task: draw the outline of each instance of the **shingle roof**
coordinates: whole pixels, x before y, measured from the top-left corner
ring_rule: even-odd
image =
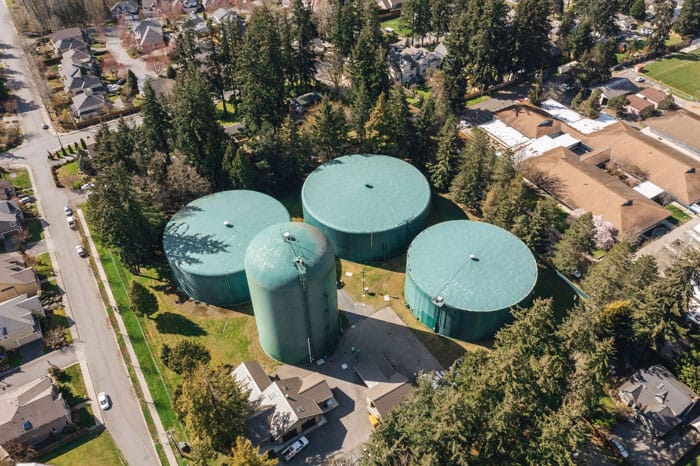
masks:
[[[77,27],[69,28],[61,30],[54,32],[50,37],[51,42],[56,42],[60,40],[75,38],[82,40],[84,36],[82,30]]]
[[[596,215],[600,215],[606,220],[612,223],[622,237],[641,233],[670,216],[670,212],[646,198],[619,180],[593,165],[580,161],[577,155],[567,149],[559,147],[540,156],[523,161],[523,167],[527,178],[547,190],[571,209],[581,208]]]
[[[412,392],[413,388],[406,377],[396,371],[383,354],[378,354],[368,356],[363,355],[355,366],[355,370],[368,388],[367,399],[374,405],[381,416],[385,416],[409,394]]]
[[[40,302],[38,296],[28,297],[25,293],[12,299],[0,303],[0,338],[3,335],[11,335],[26,328],[30,328],[37,332],[38,327],[33,315],[38,314],[43,315],[43,310]]]
[[[700,155],[700,118],[694,114],[685,110],[678,110],[680,111],[670,112],[659,118],[652,119],[648,123],[652,131],[657,132],[661,135],[673,140],[686,146]]]
[[[631,94],[627,96],[629,102],[628,106],[635,109],[639,112],[641,112],[650,107],[653,107],[653,103],[635,94]]]
[[[13,284],[21,284],[36,283],[36,276],[32,268],[26,266],[21,256],[17,253],[8,253],[4,254],[0,254],[0,284],[6,285]]]
[[[652,87],[648,87],[637,93],[642,96],[651,102],[657,104],[664,100],[669,95],[662,91]]]

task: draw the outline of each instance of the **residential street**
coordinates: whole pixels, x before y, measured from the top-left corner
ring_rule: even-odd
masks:
[[[24,59],[19,39],[12,24],[6,4],[3,0],[0,4],[0,32],[0,41],[3,45],[2,56],[11,87],[18,98],[18,111],[25,141],[19,148],[0,155],[0,165],[25,165],[31,169],[33,184],[41,215],[47,224],[46,241],[61,287],[65,290],[69,316],[75,321],[75,351],[78,359],[87,361],[95,392],[106,391],[113,399],[113,408],[104,413],[105,424],[130,466],[155,465],[159,462],[133,387],[129,378],[88,261],[76,255],[75,246],[81,241],[78,232],[71,230],[66,223],[63,207],[80,198],[76,193],[55,187],[47,161],[47,151],[55,149],[58,144],[55,134],[40,128],[48,121]],[[63,144],[72,143],[82,137],[86,139],[96,130],[91,129],[60,136]]]

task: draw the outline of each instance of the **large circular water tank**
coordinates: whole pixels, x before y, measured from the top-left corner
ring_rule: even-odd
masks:
[[[427,226],[431,194],[429,184],[421,172],[408,163],[393,157],[363,154],[343,156],[325,163],[312,172],[304,183],[302,191],[302,203],[305,222],[318,227],[328,237],[339,257],[358,262],[368,262],[386,259],[404,253],[411,240]]]
[[[537,266],[534,256],[522,241],[504,229],[487,223],[463,220],[440,223],[429,228],[415,238],[408,251],[404,292],[407,304],[416,318],[426,326],[442,334],[463,340],[476,341],[491,337],[510,317],[510,307],[526,303],[530,298],[537,279]]]
[[[313,361],[332,352],[339,332],[339,316],[337,302],[335,255],[332,246],[320,230],[312,226],[296,222],[273,225],[259,233],[251,242],[245,254],[245,268],[261,345],[264,351],[273,358],[285,363],[294,364]]]
[[[218,306],[228,306],[250,300],[244,270],[244,254],[249,243],[254,236],[268,226],[290,220],[289,213],[281,203],[269,196],[258,192],[243,190],[233,190],[208,195],[191,202],[174,215],[166,226],[163,240],[164,250],[175,280],[179,288],[194,299]]]

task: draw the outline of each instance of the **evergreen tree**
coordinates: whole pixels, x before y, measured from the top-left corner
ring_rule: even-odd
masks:
[[[473,211],[480,211],[481,204],[486,195],[490,180],[496,154],[490,145],[487,135],[478,129],[472,132],[472,138],[468,143],[464,152],[461,166],[451,185],[450,192],[454,199]]]
[[[646,16],[646,6],[644,0],[634,0],[630,7],[629,11],[629,15],[638,20],[643,21]]]
[[[600,114],[601,110],[601,102],[602,91],[600,88],[596,88],[590,95],[582,104],[579,108],[579,111],[585,116],[589,118],[593,119],[597,118]]]
[[[199,58],[199,48],[197,44],[197,37],[195,32],[193,29],[191,21],[186,21],[176,39],[174,51],[171,55],[172,60],[176,63],[180,65],[180,69],[185,69],[189,71],[199,69],[200,62]]]
[[[230,459],[231,459],[230,466],[274,466],[278,464],[276,459],[269,457],[268,453],[260,454],[259,448],[252,445],[251,441],[244,437],[239,436],[231,450]]]
[[[468,75],[473,82],[484,89],[500,82],[503,75],[512,65],[509,57],[513,48],[511,31],[507,21],[508,7],[503,0],[491,0],[483,2],[480,7],[477,2],[469,2],[469,8],[476,8],[475,16],[477,27],[473,29],[474,36],[470,38],[469,47],[469,60],[467,64]]]
[[[312,152],[322,163],[343,154],[346,145],[347,135],[347,127],[345,117],[342,108],[335,109],[329,98],[324,96],[319,107],[313,114],[309,120],[307,127],[308,137]]]
[[[652,53],[662,52],[666,50],[666,42],[669,38],[669,34],[673,25],[674,11],[674,3],[669,1],[657,1],[655,4],[655,16],[652,23],[655,27],[649,36],[646,45],[647,49]],[[684,5],[683,9],[687,8]]]
[[[578,2],[576,6],[580,13],[582,22],[588,24],[591,28],[594,37],[598,39],[614,39],[620,31],[615,23],[615,16],[618,6],[617,2],[610,2],[607,0],[589,0],[585,2]]]
[[[166,69],[166,77],[169,79],[175,79],[176,77],[176,72],[173,66],[172,65],[168,65],[168,66]]]
[[[251,155],[242,148],[236,148],[234,145],[230,144],[227,149],[224,162],[224,167],[227,173],[231,186],[236,189],[255,189],[255,166],[251,159]]]
[[[540,69],[547,64],[550,53],[549,36],[551,25],[548,18],[551,12],[551,0],[523,0],[518,3],[513,26],[513,34],[515,41],[513,52],[517,63],[517,69],[523,69],[529,71]]]
[[[557,219],[559,211],[556,201],[549,197],[538,201],[528,223],[526,232],[521,238],[527,246],[537,252],[543,253],[547,252],[547,246],[549,241],[548,230],[553,227]]]
[[[610,68],[616,64],[617,60],[615,54],[615,43],[611,40],[605,41],[598,41],[590,50],[583,53],[576,66],[572,69],[572,73],[582,86],[589,86],[596,82],[608,80],[611,77]]]
[[[288,111],[284,101],[284,76],[282,72],[281,40],[275,15],[268,7],[259,7],[254,9],[247,26],[240,57],[239,79],[242,97],[240,108],[243,119],[247,127],[254,131],[258,130],[266,123],[277,126],[283,121]]]
[[[591,213],[586,213],[574,221],[564,234],[555,247],[555,254],[552,261],[555,267],[560,271],[567,274],[573,274],[577,271],[581,274],[585,260],[584,255],[590,253],[593,247],[593,243],[594,227]]]
[[[350,65],[350,72],[354,89],[363,86],[370,100],[374,101],[382,93],[387,91],[389,86],[386,57],[387,50],[384,44],[374,3],[366,2],[363,14],[363,26],[352,50]]]
[[[449,188],[457,170],[460,152],[460,144],[456,122],[453,116],[450,116],[441,130],[438,139],[438,147],[436,157],[436,162],[430,168],[431,182],[435,189],[440,192],[446,192]]]
[[[430,3],[431,25],[431,30],[438,38],[444,36],[449,30],[450,21],[453,14],[452,3],[448,0],[432,0]]]
[[[314,25],[312,21],[312,12],[310,7],[306,7],[301,0],[292,0],[291,6],[293,19],[292,36],[296,45],[294,49],[294,73],[290,80],[293,86],[296,86],[298,92],[303,92],[309,90],[312,86],[315,80],[316,67],[315,62],[315,55],[311,48],[311,42],[316,35]]]
[[[621,95],[619,96],[613,97],[609,99],[607,104],[608,108],[613,109],[618,117],[623,116],[626,110],[626,106],[629,105],[629,101],[625,95]]]
[[[677,21],[674,27],[675,31],[680,35],[686,37],[690,37],[700,35],[700,0],[685,0]]]
[[[200,365],[189,377],[185,377],[181,387],[176,391],[173,402],[175,411],[183,422],[188,432],[195,438],[219,452],[224,453],[228,452],[234,444],[236,438],[244,434],[244,423],[251,410],[248,400],[247,393],[242,390],[237,383],[232,383],[230,373],[232,368],[225,366],[210,368]]]
[[[140,130],[144,147],[149,154],[159,151],[168,154],[170,150],[169,142],[172,130],[171,119],[164,107],[158,99],[149,83],[146,83],[144,94],[144,101],[142,105],[142,114],[143,118]]]
[[[402,5],[401,10],[401,21],[404,26],[411,31],[411,44],[415,44],[416,36],[422,41],[424,36],[428,34],[431,30],[431,8],[429,0],[405,0]]]
[[[373,100],[368,93],[364,83],[360,83],[359,86],[353,88],[352,95],[351,120],[351,126],[356,133],[360,143],[361,147],[364,147],[365,133],[365,127],[373,108]]]
[[[196,168],[198,173],[206,179],[214,186],[222,185],[221,169],[226,136],[218,121],[218,115],[208,91],[206,84],[197,70],[185,73],[180,73],[175,87],[172,112],[173,116],[172,123],[174,134],[174,146],[187,157],[188,161]]]
[[[161,359],[166,366],[175,372],[186,376],[190,374],[201,365],[206,366],[211,359],[211,355],[208,349],[201,344],[191,340],[181,340],[172,347],[164,345],[161,355]]]
[[[509,230],[518,236],[525,235],[527,227],[527,220],[523,212],[525,193],[524,183],[521,179],[517,178],[512,180],[506,185],[496,185],[489,193],[483,206],[484,220],[505,229]]]
[[[330,0],[333,15],[330,34],[330,42],[334,45],[334,49],[343,57],[348,57],[351,53],[356,42],[356,34],[360,29],[362,24],[360,10],[359,6],[361,2],[354,0]]]
[[[130,68],[127,73],[126,85],[128,90],[128,96],[135,96],[138,92],[138,81],[136,76]]]
[[[383,93],[379,98],[365,125],[365,132],[370,152],[402,157],[406,157],[409,151],[412,132],[410,125],[411,121],[408,107],[402,87],[398,84],[393,87],[387,99]]]
[[[132,280],[129,291],[129,295],[131,310],[139,313],[143,315],[150,316],[157,312],[159,308],[157,297],[146,287],[136,280]]]

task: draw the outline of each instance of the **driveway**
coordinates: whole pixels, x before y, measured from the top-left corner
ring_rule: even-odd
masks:
[[[0,390],[20,386],[47,375],[50,365],[54,365],[62,368],[68,367],[78,361],[78,358],[74,347],[69,347],[62,350],[54,351],[14,369],[5,372],[0,375]]]
[[[56,137],[40,127],[46,122],[39,95],[28,72],[21,45],[21,41],[13,27],[2,27],[0,31],[0,44],[6,44],[2,50],[7,72],[19,101],[18,112],[25,138],[24,144],[18,148],[0,155],[0,164],[4,166],[29,166],[40,215],[46,222],[46,242],[58,279],[59,286],[64,290],[67,312],[76,324],[71,328],[77,348],[78,359],[84,359],[89,367],[95,392],[106,391],[112,398],[115,406],[104,414],[104,422],[128,463],[133,466],[160,464],[133,387],[130,380],[88,261],[77,256],[74,246],[80,242],[79,233],[68,228],[62,206],[72,203],[77,197],[75,193],[55,186],[48,166],[46,154],[58,145]],[[97,129],[91,128],[85,131],[74,132],[60,137],[64,145],[75,142],[82,138],[88,139]],[[0,2],[0,24],[7,26],[12,24],[5,0]]]
[[[117,62],[133,72],[140,81],[146,77],[156,78],[158,76],[151,71],[148,71],[146,62],[141,58],[135,59],[130,57],[122,45],[120,37],[114,37],[113,34],[117,34],[118,29],[112,29],[112,33],[106,36],[106,48],[113,56]]]

